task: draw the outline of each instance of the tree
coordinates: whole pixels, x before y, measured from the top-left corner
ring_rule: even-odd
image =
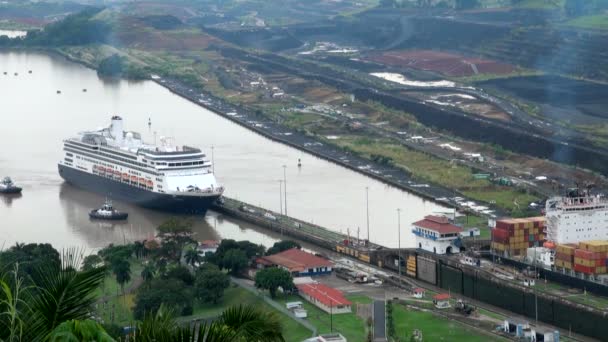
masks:
[[[280,287],[285,291],[289,291],[294,288],[293,279],[290,273],[286,270],[274,267],[269,267],[271,268],[266,268],[256,273],[255,280],[255,286],[258,288],[265,289],[269,291],[272,298],[275,298],[277,289]]]
[[[184,258],[187,264],[192,265],[190,266],[195,267],[196,264],[201,262],[203,260],[202,259],[196,248],[190,248],[184,253]]]
[[[0,253],[0,269],[12,269],[15,264],[19,264],[18,272],[20,277],[29,285],[33,283],[37,283],[40,279],[39,269],[56,268],[60,267],[61,262],[60,253],[49,244],[39,244],[33,243],[31,244],[17,244],[6,251]]]
[[[135,306],[133,310],[134,317],[137,319],[142,319],[148,314],[156,312],[162,304],[180,313],[186,307],[191,305],[192,291],[180,280],[172,278],[166,279],[157,279],[151,281],[148,287],[141,288],[138,292],[135,301]]]
[[[236,275],[240,273],[244,269],[248,266],[248,259],[245,252],[239,249],[232,249],[227,251],[224,255],[221,260],[221,264],[222,268],[230,270],[231,274]]]
[[[174,278],[172,279],[177,279],[183,281],[186,285],[190,286],[194,284],[194,277],[188,268],[185,267],[181,265],[177,265],[169,269],[163,277],[163,278],[167,279]]]
[[[122,58],[118,54],[114,54],[106,58],[101,61],[97,69],[97,73],[101,76],[114,77],[120,77],[123,71],[123,63]]]
[[[153,264],[151,263],[147,263],[142,270],[141,275],[141,276],[144,281],[144,282],[149,283],[155,276],[156,270]]]
[[[225,289],[229,287],[230,283],[229,277],[218,269],[217,267],[203,267],[197,272],[194,287],[195,296],[203,302],[217,304],[223,296]]]
[[[116,280],[119,284],[121,288],[122,293],[124,294],[124,285],[131,280],[131,271],[130,264],[127,260],[123,259],[114,259],[111,265],[112,271],[116,278]]]
[[[91,307],[96,300],[95,291],[101,284],[105,276],[105,270],[104,266],[85,271],[77,271],[82,263],[82,254],[75,250],[68,250],[61,255],[60,264],[50,263],[40,263],[32,270],[40,276],[29,279],[35,282],[30,286],[25,285],[23,274],[19,269],[19,264],[14,264],[10,273],[4,268],[0,268],[0,303],[2,303],[2,315],[0,315],[0,341],[38,341],[47,340],[53,330],[64,322],[72,320],[82,320],[89,317]]]
[[[161,248],[165,250],[166,256],[178,262],[181,260],[181,256],[184,246],[195,242],[192,238],[191,221],[181,220],[176,218],[172,218],[159,226],[158,229],[157,237],[161,238],[162,242]],[[165,244],[168,248],[164,248]]]
[[[147,250],[143,241],[135,241],[133,244],[133,252],[137,258],[143,258],[147,256]]]
[[[99,255],[95,254],[92,254],[85,257],[82,264],[82,270],[87,271],[98,267],[103,265],[103,260]]]
[[[229,342],[284,342],[280,319],[275,313],[267,312],[251,305],[231,307],[227,309],[212,323],[204,323],[193,329],[179,325],[173,318],[172,312],[163,305],[157,311],[148,313],[143,321],[137,323],[136,332],[139,341],[157,341],[178,342],[182,341],[201,342],[208,341]]]
[[[70,341],[89,342],[113,342],[115,341],[105,330],[100,324],[92,320],[89,319],[85,320],[70,320],[62,323],[55,328],[52,332],[49,339],[50,342]]]
[[[257,245],[249,241],[238,241],[237,244],[239,249],[243,250],[245,253],[248,259],[250,259],[257,256],[261,256],[264,255],[265,249],[266,248],[262,245]]]
[[[266,255],[271,255],[276,254],[289,249],[296,248],[301,249],[301,245],[298,243],[294,241],[290,240],[284,240],[276,242],[275,242],[273,246],[267,250]]]

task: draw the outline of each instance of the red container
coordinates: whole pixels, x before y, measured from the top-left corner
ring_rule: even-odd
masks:
[[[596,259],[595,262],[595,266],[598,267],[605,266],[606,259]]]
[[[580,249],[576,249],[574,254],[576,258],[577,257],[582,258],[589,260],[592,260],[593,258],[593,252],[588,251]]]
[[[496,226],[494,227],[506,230],[512,230],[513,225],[499,220],[500,221],[496,221]]]
[[[504,244],[508,244],[510,239],[509,237],[505,237],[493,236],[492,239],[492,241]]]
[[[576,248],[574,256],[589,260],[596,260],[605,259],[606,257],[606,253],[604,252],[593,252],[585,250],[577,249]]]
[[[574,261],[574,257],[575,256],[560,252],[556,252],[555,257],[556,260],[561,260],[567,262],[572,262]]]
[[[574,265],[574,270],[577,272],[581,272],[587,274],[594,274],[595,272],[595,267],[589,267],[577,264]]]
[[[509,231],[504,229],[497,228],[492,231],[492,233],[493,237],[502,238],[507,238],[510,236]]]

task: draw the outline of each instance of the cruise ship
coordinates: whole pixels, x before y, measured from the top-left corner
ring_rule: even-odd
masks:
[[[608,199],[601,195],[591,195],[588,190],[584,190],[572,189],[565,197],[554,197],[546,201],[546,226],[547,240],[560,244],[569,243],[576,243],[588,240],[608,240]]]
[[[67,182],[81,188],[98,193],[114,200],[130,202],[143,207],[167,211],[203,214],[222,195],[224,188],[218,185],[212,169],[212,164],[200,149],[186,146],[180,147],[172,145],[171,139],[160,137],[160,144],[146,144],[138,132],[124,131],[122,117],[113,116],[109,127],[94,131],[82,132],[75,137],[64,140],[64,158],[58,164],[59,175]]]

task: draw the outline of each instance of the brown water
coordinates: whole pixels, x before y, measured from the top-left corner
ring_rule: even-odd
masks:
[[[103,81],[91,70],[58,57],[26,52],[0,52],[0,175],[9,175],[24,188],[21,198],[0,198],[0,241],[8,245],[18,242],[49,242],[59,247],[69,246],[100,247],[110,242],[121,242],[153,236],[155,227],[168,218],[168,214],[132,207],[123,203],[114,205],[130,213],[128,223],[111,225],[91,222],[86,214],[89,210],[102,204],[102,197],[76,189],[63,183],[56,170],[57,161],[62,157],[62,140],[80,131],[108,125],[110,116],[116,114],[122,115],[127,129],[139,131],[150,141],[154,134],[174,137],[177,143],[201,147],[209,155],[213,144],[216,176],[227,188],[226,195],[279,212],[279,179],[283,178],[283,165],[287,165],[287,214],[343,232],[350,228],[352,235],[356,235],[359,226],[361,238],[366,237],[365,186],[369,187],[371,241],[389,246],[397,246],[397,208],[401,208],[402,246],[413,246],[414,240],[408,224],[436,211],[446,210],[437,205],[344,168],[266,139],[172,93],[153,82]],[[203,218],[195,218],[194,228],[198,238],[233,238],[268,244],[275,240],[263,231],[255,232],[250,225],[228,219],[220,220],[214,212]],[[147,128],[148,118],[152,119],[152,129]],[[298,158],[302,159],[302,168],[296,166]]]

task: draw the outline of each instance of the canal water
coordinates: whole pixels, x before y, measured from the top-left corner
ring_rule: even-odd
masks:
[[[97,248],[112,242],[130,241],[153,236],[155,228],[171,215],[133,207],[124,203],[114,204],[130,213],[129,222],[122,224],[103,224],[90,221],[86,212],[104,202],[104,197],[78,190],[62,181],[57,172],[57,163],[62,156],[62,140],[80,131],[108,126],[111,115],[122,115],[127,129],[141,132],[150,141],[161,136],[172,137],[176,143],[200,147],[214,157],[216,177],[226,186],[226,195],[280,212],[280,180],[285,177],[287,181],[287,214],[356,236],[366,238],[366,186],[369,188],[370,237],[373,242],[394,247],[398,244],[398,220],[397,207],[401,209],[401,246],[414,246],[414,239],[410,231],[410,224],[428,214],[447,210],[438,205],[336,165],[262,137],[172,93],[152,81],[138,82],[101,80],[94,71],[56,56],[27,52],[0,52],[0,175],[9,175],[24,188],[22,197],[0,197],[0,242],[8,246],[16,242],[49,242],[58,247],[77,246]],[[205,218],[191,217],[198,239],[217,238],[247,239],[257,243],[272,244],[276,238],[241,222],[219,217],[211,211]],[[302,159],[302,167],[297,167],[298,159]],[[153,124],[148,128],[148,118]]]

